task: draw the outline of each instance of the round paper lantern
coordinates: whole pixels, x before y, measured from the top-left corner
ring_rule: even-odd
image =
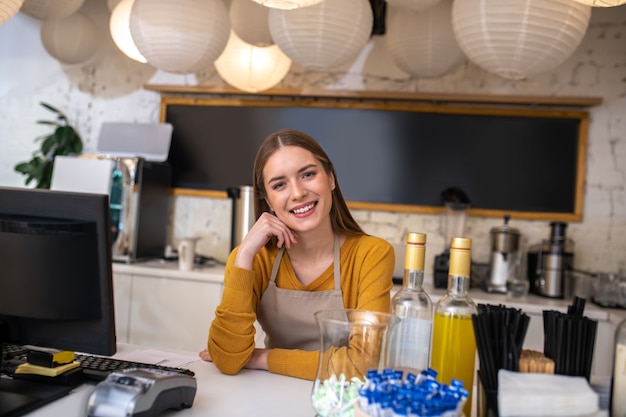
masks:
[[[250,0],[232,0],[229,11],[230,20],[232,29],[241,40],[247,43],[257,46],[265,46],[272,45],[274,42],[271,36],[269,25],[269,8]]]
[[[98,49],[99,45],[99,32],[97,26],[93,20],[81,12],[77,12],[67,17],[59,19],[46,20],[42,23],[40,31],[42,44],[48,53],[62,63],[73,65],[85,62],[94,56]]]
[[[135,0],[121,0],[115,7],[111,14],[109,26],[111,35],[115,44],[125,55],[134,60],[143,63],[147,62],[146,58],[140,53],[135,44],[130,31],[130,14],[134,1]]]
[[[325,0],[252,0],[255,2],[269,8],[273,8],[285,10],[289,10],[293,9],[306,7],[320,3]]]
[[[4,23],[14,16],[20,9],[22,5],[24,0],[0,0],[0,24]]]
[[[85,0],[25,0],[20,11],[21,12],[39,20],[59,19],[64,17],[68,17],[80,9]]]
[[[470,60],[486,71],[508,79],[523,79],[552,70],[566,60],[579,45],[587,29],[591,13],[591,8],[571,0],[464,0],[454,2],[452,10],[453,29],[460,46]]]
[[[435,5],[439,3],[442,0],[385,0],[389,6],[407,10],[415,11],[419,11],[426,10]]]
[[[373,21],[373,13],[368,0],[326,0],[321,3],[300,9],[290,10],[271,9],[269,14],[270,28],[272,37],[281,50],[295,62],[305,68],[318,70],[334,68],[353,61],[364,47],[369,39],[371,33]]]
[[[226,48],[214,64],[217,71],[221,78],[229,84],[241,90],[251,92],[258,92],[274,87],[286,76],[291,66],[291,61],[280,49],[277,45],[273,45],[262,47],[251,45],[241,40],[232,30]]]
[[[452,0],[443,0],[436,5],[422,12],[416,12],[398,9],[389,15],[389,21],[386,32],[387,48],[392,59],[397,66],[408,73],[417,77],[434,78],[444,75],[456,69],[465,61],[466,57],[458,44],[452,28]]]
[[[574,0],[576,1],[582,4],[583,4],[594,7],[613,7],[621,5],[626,4],[626,0]]]
[[[213,61],[220,55],[227,43],[230,31],[230,25],[228,11],[222,0],[205,0],[201,1],[193,0],[135,0],[130,17],[130,30],[134,41],[139,51],[147,60],[150,64],[157,68],[168,72],[185,74],[193,72],[200,66]]]
[[[121,0],[107,0],[107,6],[110,12],[112,12],[117,5],[120,1]]]

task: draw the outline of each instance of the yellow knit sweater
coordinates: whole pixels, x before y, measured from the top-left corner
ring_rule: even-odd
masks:
[[[264,249],[255,258],[252,271],[233,266],[236,248],[230,255],[226,265],[224,281],[224,290],[221,303],[217,308],[209,331],[208,348],[212,361],[225,374],[236,374],[247,364],[255,348],[255,324],[257,307],[269,281],[273,264],[278,252],[278,248]],[[348,309],[359,309],[389,313],[390,309],[390,295],[395,258],[392,246],[386,241],[380,238],[368,235],[347,237],[340,250],[341,274],[341,284],[344,307]],[[268,364],[269,372],[295,377],[313,380],[316,376],[319,351],[310,351],[274,348],[269,354]],[[276,279],[276,285],[280,288],[310,291],[326,291],[332,289],[334,285],[333,264],[308,286],[303,286],[296,278],[288,257],[283,255]]]

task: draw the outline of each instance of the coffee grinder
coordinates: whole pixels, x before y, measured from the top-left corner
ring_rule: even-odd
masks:
[[[444,252],[436,256],[434,262],[434,271],[433,278],[435,288],[447,288],[448,282],[450,251],[450,244],[453,237],[464,237],[466,224],[467,215],[470,205],[469,203],[461,202],[445,202],[443,215],[441,220],[442,234],[445,240],[445,247]]]
[[[488,279],[485,282],[485,288],[486,292],[506,293],[507,290],[506,285],[508,279],[517,272],[517,268],[520,262],[519,244],[520,240],[520,233],[518,229],[509,226],[510,214],[504,214],[504,225],[490,229],[491,241],[491,250]]]
[[[570,277],[572,273],[574,256],[573,249],[574,245],[572,241],[567,239],[565,235],[567,224],[559,221],[550,223],[551,230],[550,239],[546,240],[539,244],[534,245],[529,248],[527,270],[530,292],[542,296],[553,298],[564,298],[565,294],[569,294]]]

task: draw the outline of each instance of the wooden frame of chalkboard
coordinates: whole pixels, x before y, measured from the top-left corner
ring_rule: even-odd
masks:
[[[470,216],[500,217],[509,213],[513,218],[573,222],[582,220],[588,125],[588,113],[583,111],[481,106],[455,106],[382,100],[354,100],[342,98],[314,98],[300,97],[273,99],[261,96],[256,98],[199,98],[163,96],[161,102],[161,121],[171,123],[174,128],[168,161],[172,167],[174,194],[227,198],[227,188],[251,183],[253,160],[259,144],[270,133],[285,128],[301,130],[318,140],[333,161],[342,190],[351,208],[358,209],[436,214],[442,211],[441,191],[450,187],[462,188],[471,201]]]

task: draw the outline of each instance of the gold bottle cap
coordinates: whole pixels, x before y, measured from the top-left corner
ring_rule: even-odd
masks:
[[[405,267],[405,269],[416,270],[423,270],[424,268],[426,234],[422,233],[408,232],[406,238]]]
[[[449,275],[470,277],[471,261],[471,239],[467,238],[451,238],[450,252]]]

